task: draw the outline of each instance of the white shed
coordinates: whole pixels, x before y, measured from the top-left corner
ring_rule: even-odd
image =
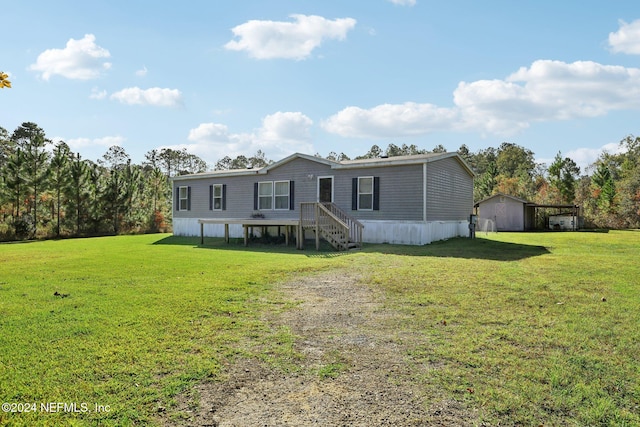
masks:
[[[489,227],[498,231],[522,231],[534,229],[535,219],[535,211],[534,204],[525,200],[509,195],[498,193],[475,204],[476,211],[480,230],[488,224],[493,224]]]
[[[579,206],[573,205],[538,204],[506,194],[498,193],[474,204],[478,221],[478,230],[507,231],[527,231],[537,229],[566,230],[576,230],[582,227],[582,219],[579,215]]]

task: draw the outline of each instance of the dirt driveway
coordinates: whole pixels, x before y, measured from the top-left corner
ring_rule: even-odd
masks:
[[[334,271],[298,279],[278,286],[287,297],[301,303],[295,308],[266,320],[275,327],[288,327],[298,338],[294,347],[302,356],[300,369],[295,374],[269,368],[255,360],[244,360],[225,368],[224,380],[200,384],[194,394],[199,396],[199,407],[191,412],[192,403],[183,398],[179,409],[188,415],[188,419],[170,421],[169,414],[163,414],[163,422],[168,426],[392,426],[464,426],[477,424],[477,414],[464,408],[462,404],[452,400],[427,398],[420,384],[437,366],[418,365],[411,360],[407,351],[411,344],[422,338],[419,334],[404,332],[397,326],[402,315],[385,305],[384,297],[362,282],[359,275],[351,271]]]

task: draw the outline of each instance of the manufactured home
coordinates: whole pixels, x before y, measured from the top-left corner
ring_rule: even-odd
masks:
[[[364,242],[421,245],[438,240],[468,235],[468,219],[473,207],[473,172],[457,153],[434,153],[419,155],[344,161],[334,161],[304,154],[296,153],[265,167],[254,169],[227,170],[172,177],[174,234],[183,236],[240,237],[247,239],[249,228],[257,233],[263,230],[294,238],[300,248],[306,238],[325,239],[339,250],[359,246]]]

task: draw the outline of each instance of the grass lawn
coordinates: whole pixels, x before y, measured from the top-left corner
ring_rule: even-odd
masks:
[[[499,233],[472,240],[456,239],[421,247],[366,245],[364,250],[344,256],[276,246],[240,247],[212,239],[200,248],[197,240],[161,235],[129,236],[22,243],[0,244],[0,402],[37,403],[36,412],[0,412],[0,425],[138,425],[150,423],[160,407],[171,407],[173,398],[201,379],[216,376],[222,363],[238,355],[255,356],[278,366],[287,366],[293,357],[291,332],[271,328],[263,320],[263,313],[287,310],[293,306],[274,290],[273,285],[294,275],[335,268],[358,268],[366,274],[363,280],[388,294],[387,302],[404,314],[400,327],[423,335],[408,354],[415,362],[434,367],[418,380],[431,397],[461,400],[470,408],[479,409],[483,421],[504,425],[640,425],[640,231],[601,233]],[[55,405],[46,402],[76,403],[75,411]]]
[[[423,248],[390,248],[390,253],[371,254],[370,261],[375,267],[370,282],[387,290],[394,305],[406,314],[405,330],[412,329],[424,335],[423,345],[414,346],[412,357],[434,368],[421,381],[433,394],[464,401],[472,408],[479,408],[485,420],[492,424],[534,426],[640,426],[640,231],[613,231],[609,233],[503,233],[484,236],[471,243],[463,239],[433,244]]]
[[[217,239],[210,247],[198,248],[198,240],[176,238],[165,235],[144,235],[5,244],[0,245],[0,401],[24,404],[36,402],[36,411],[22,414],[0,412],[0,425],[58,425],[65,420],[82,425],[137,425],[149,423],[159,407],[169,407],[174,396],[186,389],[196,381],[217,374],[221,361],[253,348],[257,356],[277,363],[291,352],[291,338],[287,331],[271,330],[260,320],[262,312],[286,309],[289,305],[270,290],[271,284],[296,274],[345,265],[345,257],[320,257],[309,251],[305,253],[284,247],[250,248],[229,247]],[[58,412],[44,412],[40,404],[50,402],[76,403],[77,408],[53,407]],[[102,412],[95,412],[95,404],[106,407]]]

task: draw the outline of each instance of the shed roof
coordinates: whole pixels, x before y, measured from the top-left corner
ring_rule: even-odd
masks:
[[[524,205],[529,206],[536,208],[577,208],[579,205],[565,204],[539,204],[532,202],[510,195],[503,193],[497,193],[495,194],[475,203],[473,207],[479,207],[480,204],[488,201],[497,197],[505,197],[524,204]]]
[[[480,201],[475,203],[474,207],[478,207],[480,204],[488,201],[495,198],[500,197],[505,197],[515,201],[518,202],[528,205],[534,205],[534,203],[528,201],[514,196],[503,193],[497,193],[495,194],[490,196]]]

